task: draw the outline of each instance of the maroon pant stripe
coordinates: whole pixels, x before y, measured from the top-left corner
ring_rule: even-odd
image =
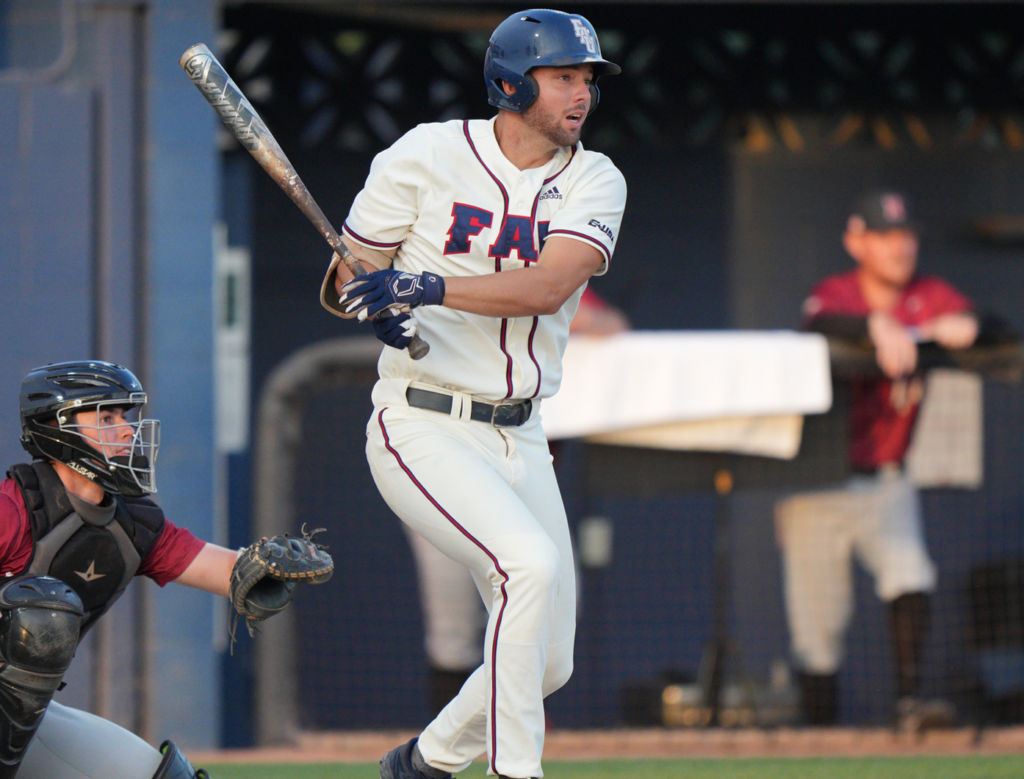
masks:
[[[399,466],[425,498],[462,534],[488,556],[498,572],[504,579],[501,585],[502,602],[496,620],[492,643],[492,694],[491,715],[492,737],[491,760],[491,769],[495,774],[499,773],[496,767],[497,754],[496,721],[496,710],[497,644],[504,611],[508,600],[506,585],[510,577],[501,567],[496,557],[443,508],[415,476],[392,445],[383,420],[383,414],[387,407],[383,407],[378,414],[378,422],[383,435],[386,448],[394,457]]]

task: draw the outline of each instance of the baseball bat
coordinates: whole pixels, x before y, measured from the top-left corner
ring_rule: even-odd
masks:
[[[314,225],[354,275],[359,276],[367,272],[363,265],[351,254],[300,178],[269,129],[219,62],[205,44],[200,43],[189,48],[180,57],[179,64],[218,114],[231,132]],[[416,334],[407,348],[411,359],[422,359],[429,350],[429,345]]]

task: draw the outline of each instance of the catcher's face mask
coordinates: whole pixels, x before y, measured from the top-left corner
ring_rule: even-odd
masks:
[[[57,414],[58,429],[62,433],[78,437],[91,450],[98,454],[99,463],[122,489],[118,491],[129,496],[156,492],[155,466],[160,440],[159,420],[140,418],[140,408],[146,401],[146,393],[131,393],[127,404],[121,399],[102,401],[90,408],[73,413],[67,411]]]

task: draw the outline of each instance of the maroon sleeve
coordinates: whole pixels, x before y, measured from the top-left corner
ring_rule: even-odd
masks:
[[[0,577],[7,577],[21,573],[30,562],[33,549],[30,522],[21,491],[12,479],[6,479],[0,486]]]
[[[136,574],[148,576],[161,587],[178,578],[188,567],[206,544],[186,529],[178,527],[165,518],[163,528],[155,544],[141,564]]]
[[[974,309],[972,301],[947,282],[937,277],[926,277],[926,304],[931,318],[944,314],[970,312]]]
[[[805,327],[818,317],[831,316],[851,316],[866,317],[869,311],[857,283],[855,272],[848,272],[828,277],[818,283],[804,302],[802,307],[803,323]]]

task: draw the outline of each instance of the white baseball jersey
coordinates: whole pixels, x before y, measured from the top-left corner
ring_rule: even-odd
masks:
[[[474,276],[526,267],[538,260],[544,240],[553,235],[566,236],[597,247],[605,257],[599,274],[606,272],[618,237],[626,196],[625,179],[605,155],[584,150],[581,144],[559,150],[546,166],[520,171],[505,157],[497,142],[493,119],[426,124],[416,127],[375,158],[363,190],[356,198],[343,228],[346,234],[361,245],[389,252],[398,247],[393,268],[416,274],[428,271],[445,276]],[[409,379],[465,392],[488,400],[544,398],[555,394],[561,381],[561,360],[582,288],[554,315],[503,319],[466,313],[439,306],[423,306],[414,311],[420,332],[431,348],[426,358],[414,362],[405,350],[384,349],[379,365],[381,379]]]

